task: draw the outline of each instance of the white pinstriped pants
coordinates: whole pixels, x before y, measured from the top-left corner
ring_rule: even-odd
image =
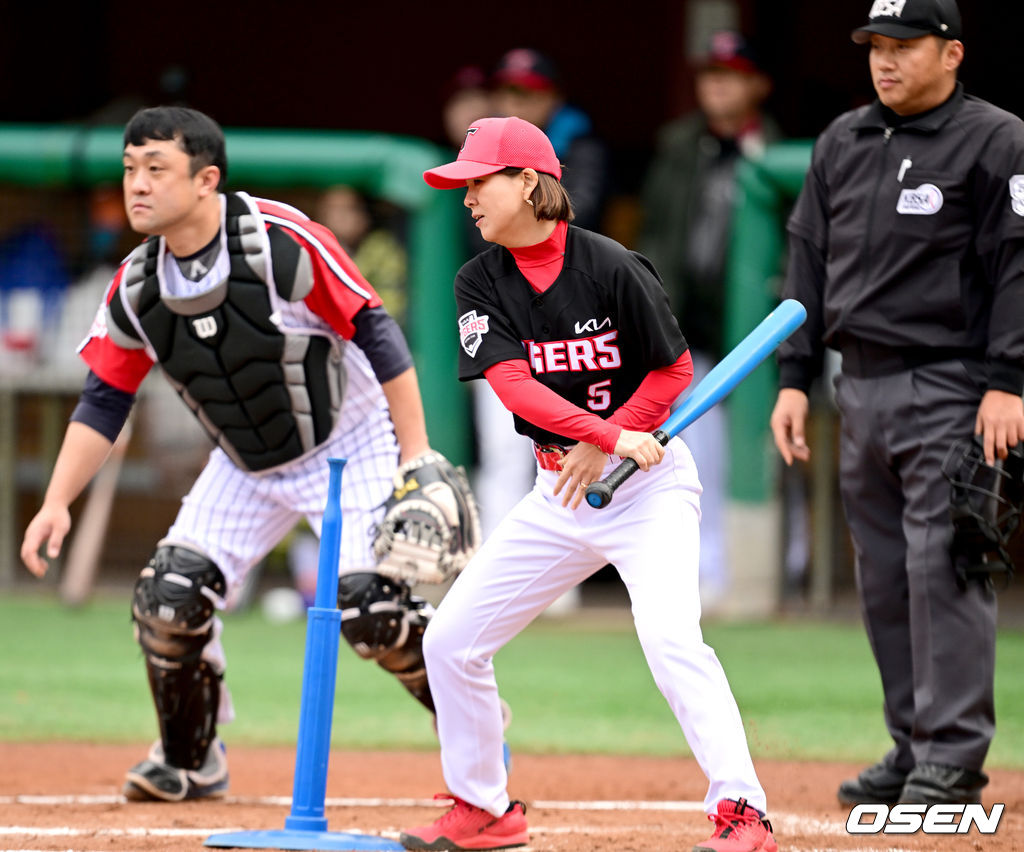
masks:
[[[206,465],[184,501],[164,541],[196,548],[214,561],[224,574],[230,589],[241,584],[247,574],[304,516],[316,534],[320,533],[330,477],[329,458],[345,458],[340,495],[342,514],[339,574],[372,570],[377,562],[372,551],[373,529],[383,516],[383,504],[393,489],[392,477],[397,466],[398,446],[385,408],[369,411],[357,428],[346,427],[343,417],[323,446],[315,452],[275,471],[258,474],[243,472],[219,448],[212,451]],[[225,670],[226,661],[221,639],[222,623],[216,616],[214,634],[201,654],[219,673]],[[235,718],[227,683],[221,683],[222,698],[218,721],[225,724]]]
[[[607,563],[614,563],[629,592],[638,637],[657,685],[666,698],[702,770],[710,781],[704,804],[710,813],[722,798],[744,798],[764,812],[767,803],[752,764],[740,715],[721,664],[701,635],[698,578],[700,488],[691,454],[678,437],[669,443],[664,461],[647,473],[637,473],[620,488],[609,506],[598,511],[584,503],[574,512],[561,506],[561,497],[551,497],[557,473],[539,470],[536,486],[506,517],[448,591],[427,629],[423,646],[437,714],[444,777],[451,793],[498,816],[509,804],[502,754],[502,720],[492,657],[555,599]]]
[[[337,457],[348,459],[342,474],[341,496],[342,526],[339,573],[372,570],[377,561],[372,554],[372,528],[383,516],[382,506],[393,490],[392,477],[397,465],[398,449],[390,423],[385,421],[343,434],[338,426],[318,451],[275,471],[257,474],[242,471],[218,448],[211,453],[207,464],[184,500],[165,541],[193,546],[210,557],[224,573],[229,585],[240,583],[251,568],[263,558],[304,515],[314,532],[319,535],[328,491],[329,475],[328,458]]]

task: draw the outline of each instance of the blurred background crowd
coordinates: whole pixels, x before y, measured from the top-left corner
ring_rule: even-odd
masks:
[[[864,21],[866,0],[655,0],[635,4],[523,0],[512,10],[447,2],[424,4],[209,4],[201,10],[110,1],[68,7],[57,20],[38,4],[10,4],[0,36],[0,161],[4,158],[5,126],[119,127],[141,106],[179,102],[209,113],[229,131],[233,128],[362,131],[428,140],[444,158],[459,146],[470,121],[486,115],[519,115],[543,128],[555,144],[581,227],[597,230],[652,257],[693,351],[698,380],[724,353],[725,268],[738,165],[781,139],[810,140],[838,113],[873,99],[862,49],[850,43],[849,32]],[[23,582],[14,545],[35,505],[84,371],[74,355],[118,260],[138,241],[125,225],[119,186],[71,169],[71,180],[0,180],[0,584]],[[162,382],[149,382],[120,486],[126,496],[113,515],[103,570],[134,576],[208,450],[198,428]],[[408,210],[361,187],[297,185],[272,191],[332,229],[403,327],[431,314],[413,309],[410,267],[416,260]],[[835,536],[817,551],[830,554],[830,595],[852,586],[851,563],[828,483],[810,484],[807,471],[780,471],[773,501],[780,507],[770,606],[807,602],[814,553],[812,528]],[[486,532],[533,483],[530,443],[511,432],[511,419],[484,383],[467,391],[466,414],[475,425],[464,459],[472,468]],[[730,585],[728,404],[699,420],[686,434],[705,481],[702,584],[708,607],[726,599]],[[961,76],[968,91],[1024,115],[1024,91],[1009,67],[1017,32],[1018,3],[978,0],[962,5],[967,56]],[[466,216],[449,234],[463,259],[484,247]]]

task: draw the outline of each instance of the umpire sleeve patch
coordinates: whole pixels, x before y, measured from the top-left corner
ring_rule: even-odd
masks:
[[[1014,175],[1009,180],[1009,193],[1013,212],[1019,216],[1024,217],[1024,175]]]

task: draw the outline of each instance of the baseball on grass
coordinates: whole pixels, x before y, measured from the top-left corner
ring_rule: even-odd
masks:
[[[305,606],[301,594],[293,588],[281,587],[271,589],[264,593],[261,599],[261,609],[268,621],[275,623],[283,623],[301,618],[305,613]]]

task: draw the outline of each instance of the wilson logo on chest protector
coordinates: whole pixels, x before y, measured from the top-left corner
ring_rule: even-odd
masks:
[[[218,331],[218,326],[215,317],[211,316],[202,316],[192,320],[192,324],[197,336],[201,339],[206,339],[215,336]]]

